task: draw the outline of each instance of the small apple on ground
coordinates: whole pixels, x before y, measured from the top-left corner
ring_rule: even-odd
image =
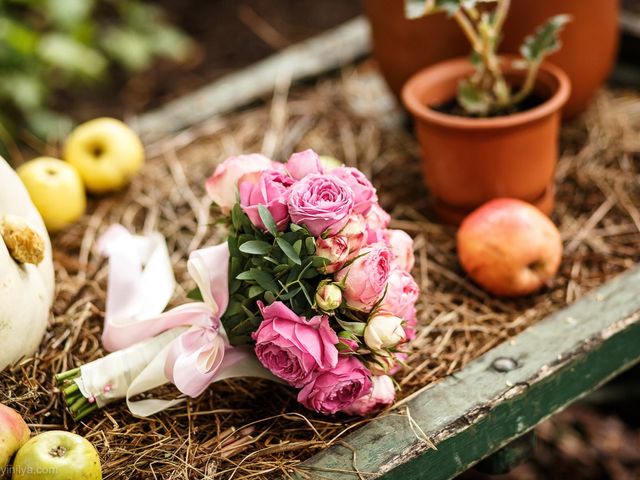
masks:
[[[99,456],[92,444],[81,436],[66,431],[49,431],[36,436],[30,440],[18,451],[13,464],[13,473],[12,480],[102,480],[102,474]]]
[[[80,125],[69,135],[64,148],[64,159],[77,168],[86,186],[87,190],[93,193],[103,193],[117,190],[125,186],[144,164],[144,148],[142,142],[134,131],[124,123],[116,119],[104,117],[95,119]]]
[[[465,270],[475,282],[491,293],[504,296],[519,296],[533,293],[549,282],[557,273],[562,257],[562,243],[559,231],[549,218],[536,208],[525,202],[514,199],[503,198],[490,201],[471,213],[462,223],[457,235],[457,244],[459,260]]]
[[[18,450],[22,446],[29,440],[31,432],[22,417],[14,410],[4,405],[0,404],[0,478],[2,478],[10,459]]]
[[[71,165],[61,160],[49,157],[39,157],[20,166],[17,170],[18,175],[25,186],[34,204],[40,213],[48,230],[57,231],[78,220],[84,212],[86,207],[86,198],[83,183],[77,170]]]

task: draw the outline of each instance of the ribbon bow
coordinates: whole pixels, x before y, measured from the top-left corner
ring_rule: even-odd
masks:
[[[82,367],[81,391],[89,398],[93,398],[101,406],[117,398],[126,398],[130,409],[135,415],[148,416],[178,403],[184,399],[167,400],[151,399],[132,401],[132,397],[169,382],[173,383],[183,394],[194,397],[202,393],[211,383],[227,378],[242,376],[273,378],[259,363],[249,347],[232,347],[220,319],[228,304],[228,273],[229,251],[226,243],[194,251],[189,255],[188,270],[202,293],[203,301],[184,304],[161,314],[172,297],[176,285],[165,240],[158,232],[143,237],[131,235],[122,225],[112,225],[98,241],[98,250],[109,259],[109,274],[104,328],[102,340],[106,350],[117,352],[106,357],[104,363],[97,362]]]

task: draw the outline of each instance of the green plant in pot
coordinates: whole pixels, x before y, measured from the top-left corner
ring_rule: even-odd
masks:
[[[570,18],[563,15],[553,17],[525,40],[521,48],[521,57],[498,55],[502,28],[509,12],[510,0],[406,0],[407,16],[414,17],[445,11],[458,24],[471,44],[472,56],[441,62],[418,72],[404,86],[402,96],[405,106],[415,117],[417,134],[423,151],[423,169],[426,183],[436,200],[436,210],[441,219],[449,223],[458,223],[466,214],[492,198],[511,197],[529,201],[549,215],[553,207],[554,190],[553,179],[558,153],[557,139],[559,131],[561,109],[570,94],[570,83],[565,73],[544,61],[545,57],[560,48],[559,34]]]

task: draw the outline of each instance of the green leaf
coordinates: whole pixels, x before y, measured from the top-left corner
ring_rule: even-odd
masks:
[[[571,21],[570,15],[557,15],[549,20],[543,25],[532,35],[527,37],[521,47],[520,51],[523,57],[533,63],[541,62],[545,57],[558,50],[561,46],[559,35],[567,23]]]
[[[254,280],[263,288],[268,291],[272,292],[276,292],[279,290],[278,286],[272,276],[268,273],[262,270],[251,268],[250,272]]]
[[[457,100],[466,112],[473,114],[480,115],[485,115],[488,113],[491,106],[491,99],[488,94],[475,86],[468,80],[463,80],[459,83]]]
[[[336,320],[341,327],[345,330],[359,337],[363,337],[366,326],[365,322],[350,322],[342,320],[336,318]]]
[[[187,293],[187,297],[190,299],[197,301],[203,301],[203,297],[201,292],[198,287],[196,287]]]
[[[309,255],[313,255],[315,253],[316,249],[315,240],[314,238],[310,236],[305,239],[305,248],[307,252]]]
[[[239,204],[240,203],[236,203],[232,208],[231,213],[231,218],[233,227],[235,231],[239,231],[241,228],[242,224],[241,217],[243,213]]]
[[[301,266],[301,261],[298,253],[291,244],[287,242],[283,237],[276,238],[276,243],[287,257],[294,263]]]
[[[277,234],[277,226],[269,210],[263,205],[259,204],[258,207],[258,212],[261,219],[266,228],[271,235],[276,236]]]
[[[104,72],[107,66],[107,61],[99,51],[81,44],[71,37],[58,33],[49,33],[42,37],[38,45],[38,54],[41,59],[53,67],[61,69],[88,77],[97,78]]]
[[[250,271],[245,271],[239,274],[235,277],[237,280],[244,281],[250,281],[255,280],[251,271],[249,270]]]
[[[239,246],[239,251],[243,253],[254,255],[266,255],[271,250],[272,246],[264,241],[256,240],[251,240],[244,243]]]
[[[259,296],[263,294],[265,290],[260,286],[256,285],[249,287],[248,294],[248,298],[253,298]]]

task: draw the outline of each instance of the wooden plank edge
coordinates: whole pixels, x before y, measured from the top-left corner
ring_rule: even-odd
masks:
[[[636,268],[609,282],[581,300],[526,330],[509,342],[505,342],[468,365],[458,373],[415,393],[395,410],[349,435],[341,442],[316,455],[302,465],[304,473],[297,477],[344,479],[360,478],[428,478],[432,480],[451,478],[497,450],[561,409],[640,360],[640,269]],[[497,376],[491,367],[494,360],[503,356],[516,357],[525,364],[519,369]],[[437,450],[430,449],[431,441],[437,444]],[[550,343],[551,351],[543,351]],[[357,462],[357,472],[354,466],[354,457]]]
[[[147,143],[168,134],[172,134],[248,104],[272,92],[278,82],[285,80],[296,81],[317,76],[349,64],[366,55],[370,50],[368,21],[360,16],[341,25],[300,43],[296,44],[238,71],[223,77],[191,93],[167,103],[161,107],[131,120],[130,123]]]

